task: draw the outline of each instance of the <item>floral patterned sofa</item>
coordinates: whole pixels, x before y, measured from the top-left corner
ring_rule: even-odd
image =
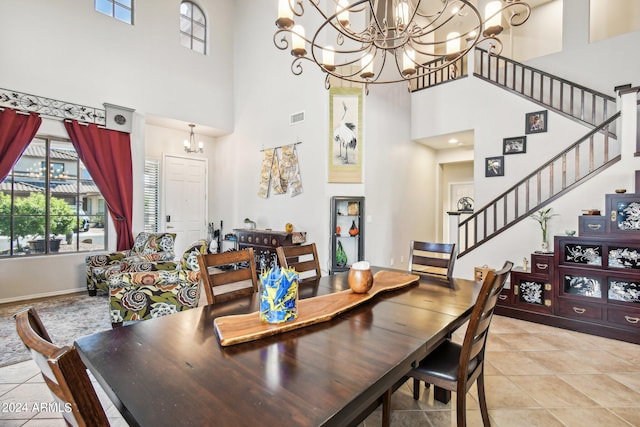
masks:
[[[87,256],[85,260],[87,279],[87,288],[89,296],[95,296],[98,290],[108,292],[109,288],[108,281],[108,277],[112,274],[124,271],[145,262],[167,262],[172,263],[175,257],[174,246],[176,233],[155,233],[141,232],[136,237],[132,249],[108,254],[96,255]],[[166,269],[175,269],[177,265],[174,263],[165,265]]]
[[[208,253],[209,244],[208,240],[199,240],[189,246],[175,268],[171,268],[171,262],[145,262],[129,265],[126,270],[114,273],[108,276],[110,302],[110,315],[113,327],[121,326],[123,322],[143,320],[159,317],[196,307],[200,297],[200,274],[197,259],[198,255]]]

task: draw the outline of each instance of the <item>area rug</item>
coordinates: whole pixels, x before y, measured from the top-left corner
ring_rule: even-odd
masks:
[[[0,367],[28,360],[31,356],[17,334],[13,314],[26,307],[34,307],[39,315],[53,342],[58,345],[72,345],[77,338],[97,332],[111,329],[109,313],[109,300],[107,294],[99,292],[97,296],[91,297],[85,292],[43,299],[0,305]]]

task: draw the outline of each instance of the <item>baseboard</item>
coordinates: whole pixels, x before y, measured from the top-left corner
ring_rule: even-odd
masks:
[[[37,294],[25,295],[13,298],[6,298],[0,299],[0,304],[4,304],[25,301],[30,301],[36,299],[48,298],[58,296],[71,294],[75,293],[86,292],[86,287],[81,287],[83,288],[78,288],[62,290]]]

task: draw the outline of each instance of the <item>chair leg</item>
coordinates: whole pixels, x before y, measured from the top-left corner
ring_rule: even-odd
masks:
[[[418,378],[413,378],[413,396],[414,400],[419,400],[420,396],[420,380],[416,379]]]
[[[382,427],[390,427],[391,409],[390,404],[392,392],[390,388],[383,394],[382,413]]]
[[[447,404],[448,404],[451,399],[451,392],[448,390],[435,386],[434,389],[434,399],[442,403]]]
[[[490,421],[488,413],[484,383],[484,376],[482,371],[477,379],[477,384],[476,382],[478,392],[478,396],[483,423],[484,427],[490,427]]]
[[[457,397],[456,413],[457,415],[457,427],[466,427],[466,393],[462,392],[458,392],[456,397]]]

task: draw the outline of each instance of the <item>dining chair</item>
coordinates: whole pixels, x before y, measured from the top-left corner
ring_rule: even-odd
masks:
[[[279,265],[284,268],[294,268],[299,275],[300,280],[299,284],[304,284],[308,282],[316,282],[321,276],[321,270],[319,260],[315,243],[304,245],[298,245],[282,247],[276,249]]]
[[[33,359],[40,369],[45,382],[57,403],[67,424],[73,426],[109,426],[109,422],[89,378],[85,366],[75,348],[67,346],[60,347],[52,343],[51,339],[34,308],[25,308],[14,315],[18,335],[29,350]]]
[[[198,260],[200,271],[208,304],[213,304],[236,298],[242,296],[250,295],[258,291],[258,281],[253,247],[241,250],[229,251],[212,254],[199,255]]]
[[[409,272],[427,274],[449,279],[452,277],[454,267],[457,253],[455,244],[451,243],[440,243],[416,241],[412,240],[410,245],[409,266]]]
[[[479,403],[484,426],[490,426],[484,386],[484,356],[487,337],[494,310],[498,297],[513,266],[512,262],[506,261],[500,271],[489,271],[484,278],[481,288],[471,314],[462,344],[455,343],[447,339],[421,361],[408,373],[408,377],[413,379],[413,396],[416,401],[420,398],[420,381],[433,385],[447,391],[447,393],[456,392],[457,427],[466,427],[466,394],[475,381],[477,386]],[[383,395],[383,421],[387,426],[390,419],[390,393]]]

